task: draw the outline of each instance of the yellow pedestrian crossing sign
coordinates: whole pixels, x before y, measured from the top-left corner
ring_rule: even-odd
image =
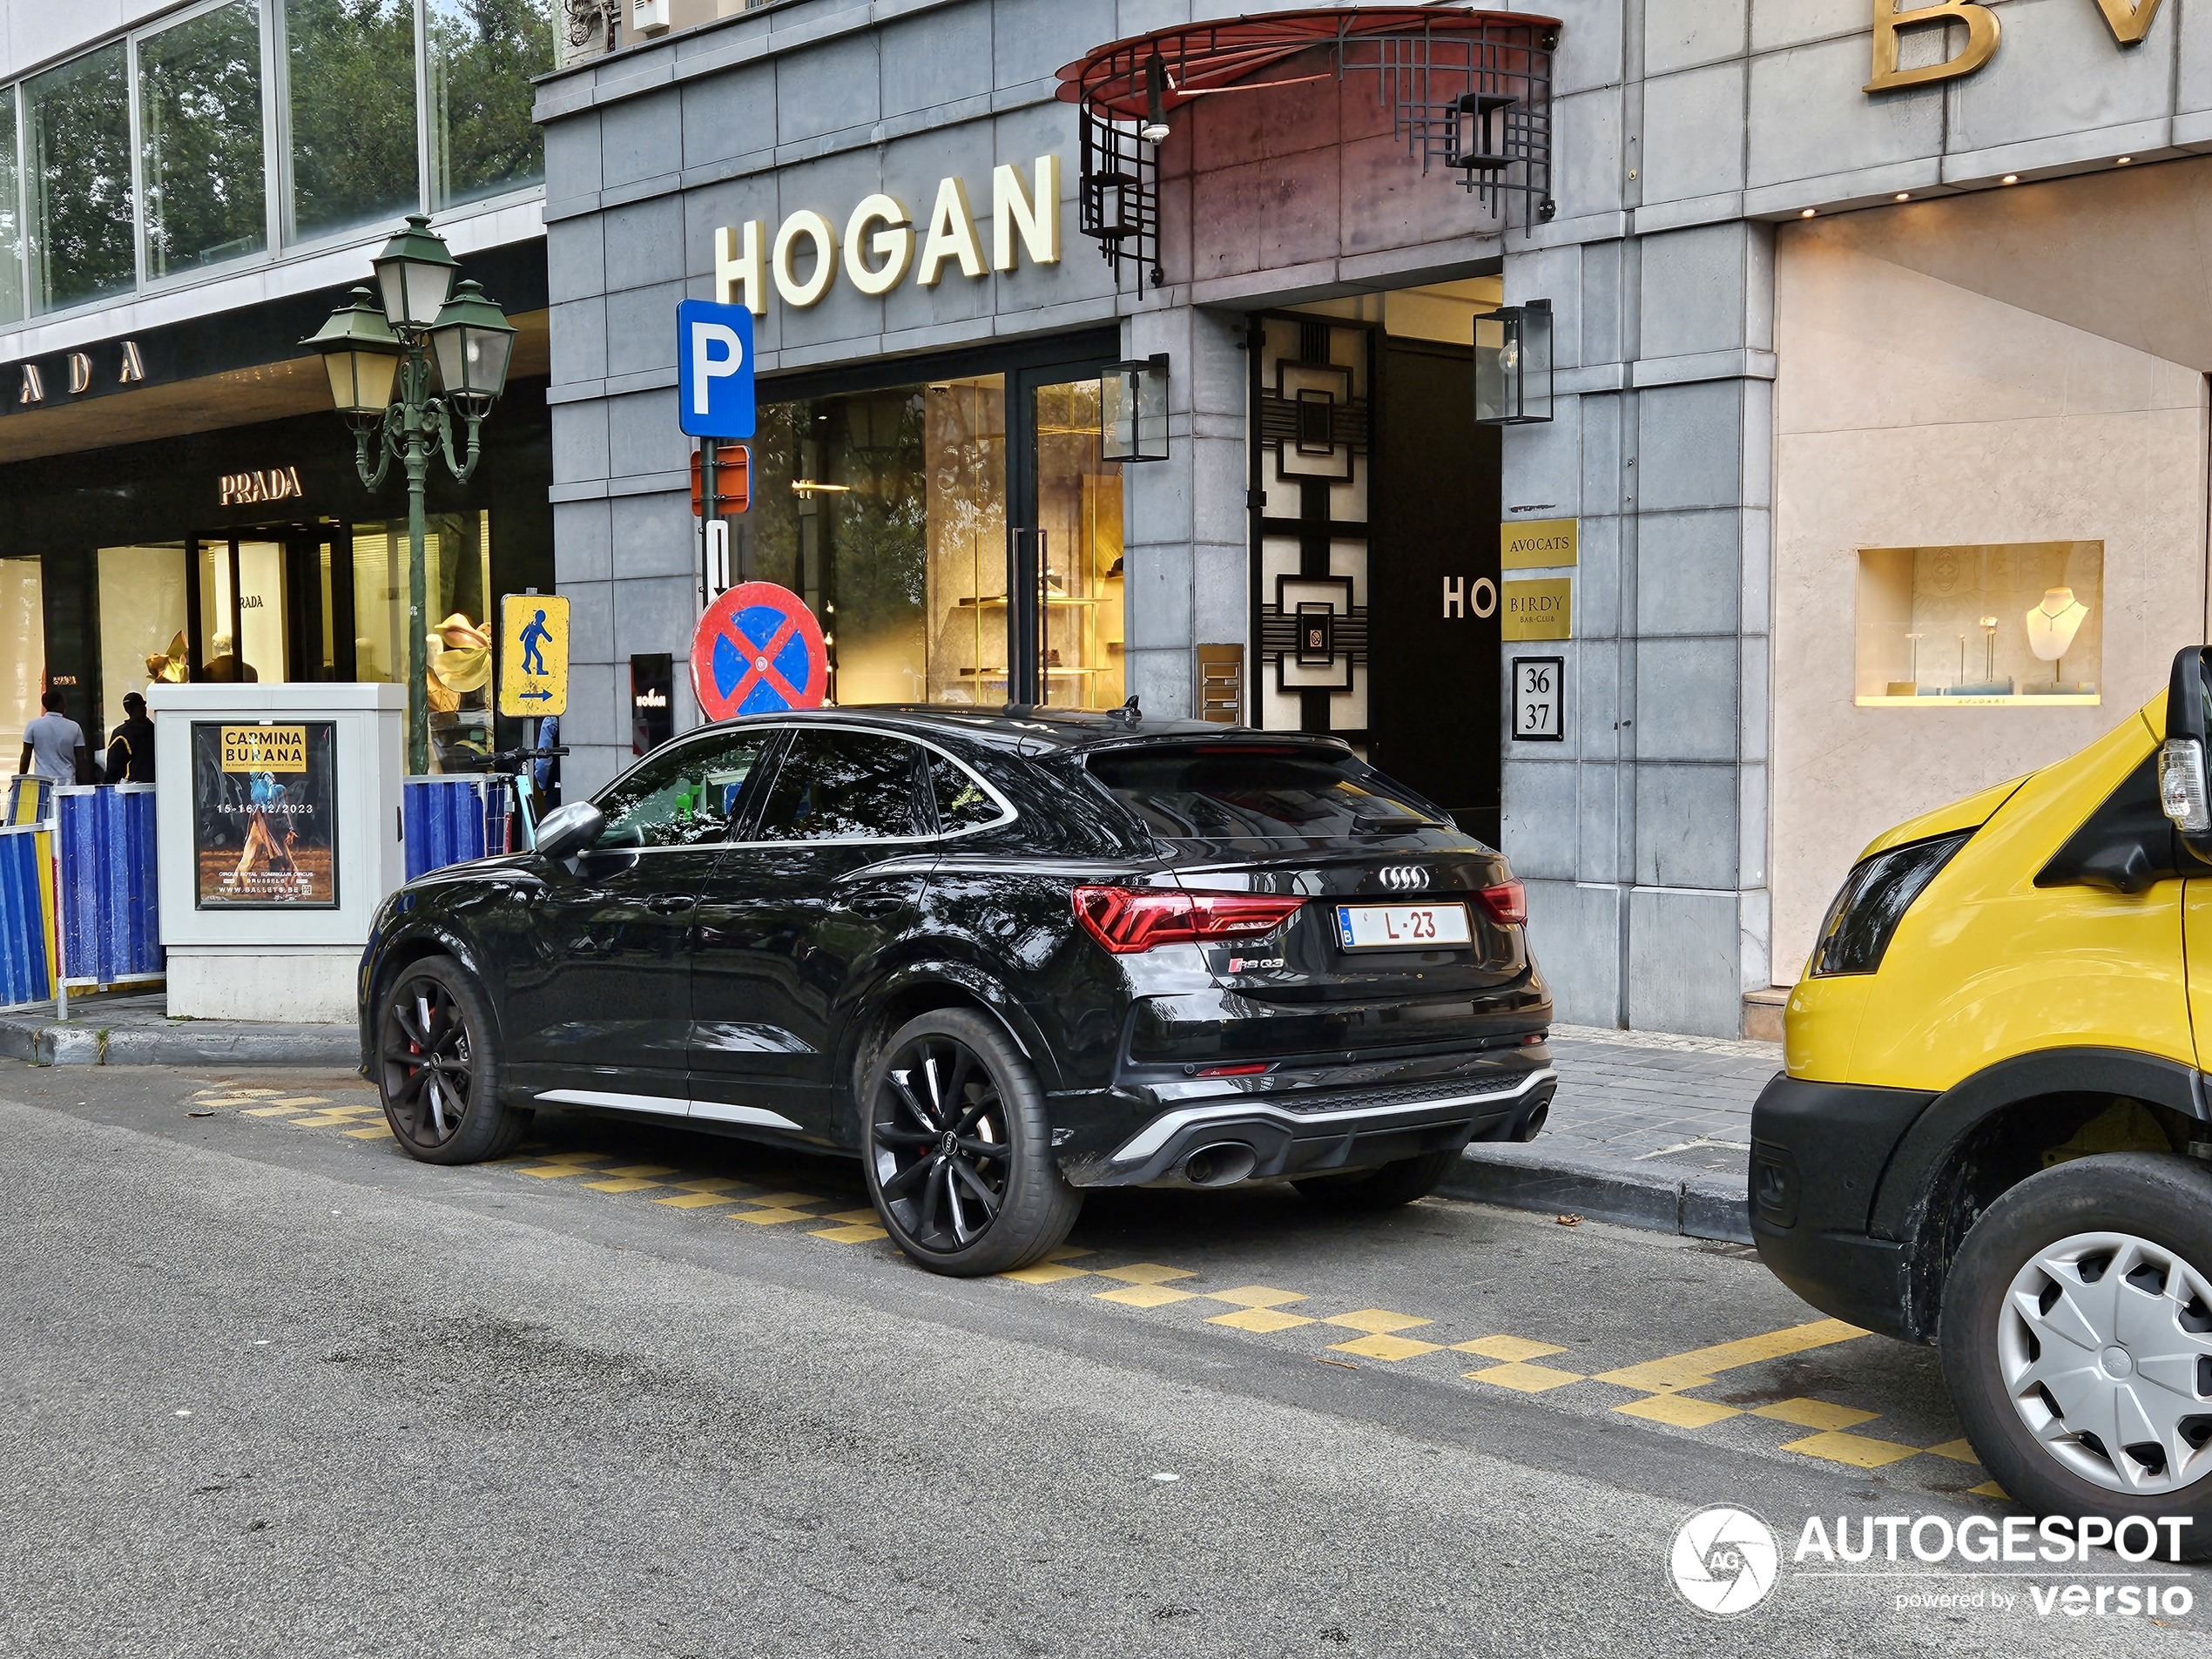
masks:
[[[501,672],[498,712],[509,717],[551,716],[565,714],[569,678],[570,600],[557,596],[509,594],[502,600]]]

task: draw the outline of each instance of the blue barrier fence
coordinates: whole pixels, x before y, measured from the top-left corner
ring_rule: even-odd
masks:
[[[55,995],[51,966],[54,945],[51,833],[46,826],[35,824],[0,826],[0,1008],[46,1001]]]
[[[10,825],[28,825],[42,822],[51,815],[52,781],[34,774],[19,774],[9,779],[3,822]]]
[[[426,873],[455,864],[508,853],[514,820],[511,780],[500,774],[451,774],[405,779],[402,820],[404,834],[406,877],[409,881]]]
[[[163,978],[166,960],[160,942],[154,785],[64,786],[55,792],[59,871],[57,911],[64,987],[108,985]]]

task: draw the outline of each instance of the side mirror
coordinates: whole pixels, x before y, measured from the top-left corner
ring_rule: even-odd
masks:
[[[2188,647],[2176,654],[2169,684],[2165,739],[2159,756],[2158,779],[2161,808],[2192,852],[2212,855],[2212,786],[2208,786],[2205,648]]]
[[[606,825],[602,811],[588,800],[567,804],[549,813],[538,822],[535,851],[551,860],[567,860],[594,844]]]

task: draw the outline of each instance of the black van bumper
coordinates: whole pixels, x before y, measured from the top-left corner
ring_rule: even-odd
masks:
[[[1878,1182],[1901,1138],[1936,1096],[1928,1092],[1799,1081],[1778,1074],[1764,1089],[1753,1111],[1749,1210],[1754,1242],[1769,1270],[1809,1304],[1834,1317],[1889,1336],[1925,1343],[1933,1336],[1917,1328],[1905,1243],[1870,1235],[1869,1218]]]

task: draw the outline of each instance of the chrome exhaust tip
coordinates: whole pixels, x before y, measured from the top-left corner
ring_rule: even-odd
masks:
[[[1202,1148],[1189,1155],[1180,1170],[1184,1178],[1195,1187],[1217,1188],[1236,1184],[1251,1176],[1258,1162],[1254,1148],[1241,1143],[1223,1143]]]

